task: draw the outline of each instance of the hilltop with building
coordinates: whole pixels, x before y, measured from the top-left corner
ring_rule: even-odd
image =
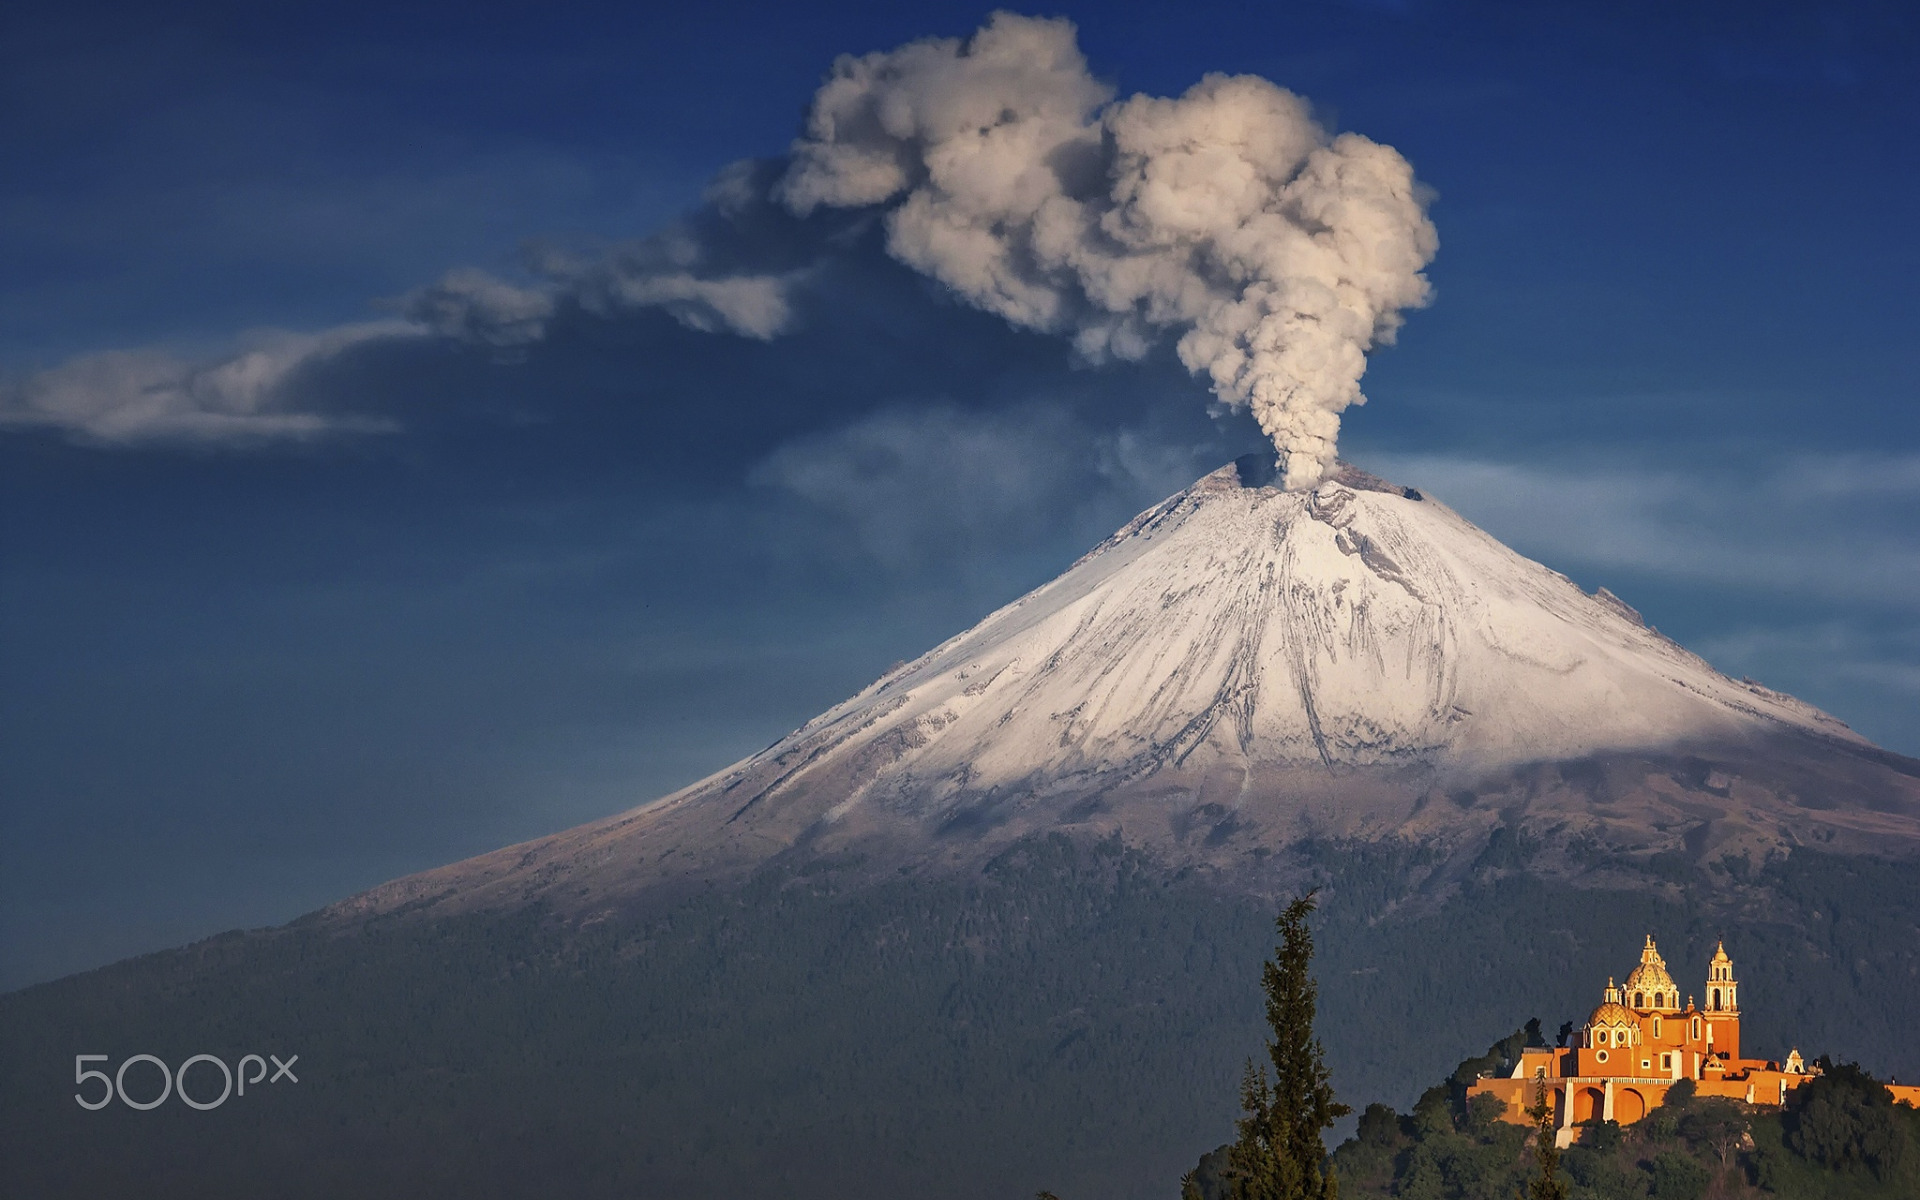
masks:
[[[1702,993],[1684,997],[1649,935],[1637,964],[1621,984],[1609,979],[1600,1002],[1581,1025],[1563,1024],[1556,1045],[1548,1046],[1537,1020],[1458,1066],[1446,1082],[1428,1089],[1407,1115],[1379,1103],[1367,1106],[1355,1134],[1330,1157],[1343,1196],[1470,1200],[1512,1196],[1533,1176],[1535,1127],[1544,1102],[1572,1200],[1699,1200],[1708,1196],[1832,1200],[1909,1200],[1920,1193],[1920,1087],[1880,1081],[1855,1064],[1806,1059],[1793,1046],[1781,1057],[1748,1056],[1741,1039],[1742,987],[1723,941],[1707,963]]]
[[[1578,1029],[1564,1027],[1557,1047],[1524,1047],[1506,1077],[1481,1078],[1468,1087],[1467,1097],[1492,1096],[1503,1103],[1502,1119],[1518,1124],[1532,1124],[1527,1110],[1544,1098],[1563,1148],[1579,1136],[1580,1127],[1603,1121],[1632,1124],[1663,1104],[1670,1089],[1683,1080],[1690,1083],[1689,1095],[1728,1098],[1752,1105],[1779,1106],[1820,1071],[1806,1064],[1797,1047],[1775,1058],[1746,1057],[1742,1054],[1740,992],[1732,961],[1721,941],[1707,966],[1701,1005],[1689,994],[1683,1007],[1680,992],[1650,934],[1638,962],[1621,986],[1609,979],[1601,1002]],[[1895,1100],[1920,1107],[1920,1087],[1887,1085]]]

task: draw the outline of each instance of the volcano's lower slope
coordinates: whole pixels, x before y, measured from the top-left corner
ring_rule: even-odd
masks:
[[[1064,574],[743,762],[673,796],[596,823],[382,886],[283,928],[215,939],[0,998],[1,1160],[7,1195],[715,1196],[1171,1196],[1181,1171],[1230,1133],[1240,1061],[1260,1047],[1259,969],[1278,897],[1320,886],[1321,1031],[1342,1098],[1396,1102],[1526,1018],[1583,1020],[1593,983],[1655,933],[1675,964],[1700,961],[1719,936],[1740,961],[1748,1053],[1833,1053],[1906,1078],[1920,1073],[1910,1000],[1920,983],[1920,763],[1887,753],[1793,698],[1722,676],[1605,593],[1593,595],[1507,549],[1433,500],[1349,470],[1306,495],[1277,491],[1244,461],[1142,515]],[[277,1048],[302,1054],[302,1085],[208,1112],[81,1112],[68,1096],[73,1053],[239,1056]]]

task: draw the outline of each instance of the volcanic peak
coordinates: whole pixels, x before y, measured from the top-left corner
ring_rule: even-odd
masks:
[[[583,897],[744,869],[790,851],[874,846],[875,860],[972,862],[1029,833],[1074,828],[1229,872],[1304,837],[1397,837],[1468,846],[1510,821],[1559,839],[1664,851],[1766,854],[1803,843],[1907,854],[1920,847],[1920,765],[1878,750],[1833,718],[1787,695],[1728,678],[1650,627],[1626,604],[1518,555],[1433,498],[1346,466],[1307,492],[1273,487],[1271,463],[1249,456],[1143,512],[1058,576],[737,764],[664,799],[588,826],[390,885],[345,908],[387,907],[436,892],[532,895],[563,883]]]
[[[1652,630],[1609,592],[1588,596],[1564,577],[1512,552],[1438,502],[1348,466],[1309,492],[1291,493],[1261,482],[1263,459],[1240,460],[1140,515],[1061,575],[823,715],[765,753],[775,757],[819,740],[890,738],[917,787],[1024,787],[1225,761],[1251,769],[1263,764],[1377,765],[1412,761],[1477,767],[1788,730],[1858,742],[1842,723],[1788,697],[1734,682]]]

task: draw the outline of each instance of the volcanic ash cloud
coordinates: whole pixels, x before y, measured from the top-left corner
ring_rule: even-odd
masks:
[[[1278,449],[1288,489],[1311,488],[1334,462],[1341,412],[1365,400],[1359,385],[1371,347],[1392,341],[1405,309],[1425,304],[1431,291],[1422,271],[1437,250],[1437,235],[1425,212],[1427,194],[1400,153],[1357,134],[1330,135],[1313,120],[1303,99],[1259,77],[1209,75],[1177,99],[1136,95],[1122,101],[1089,73],[1070,22],[1000,14],[971,38],[918,41],[887,52],[842,57],[817,95],[776,195],[793,212],[885,205],[889,253],[1016,325],[1068,336],[1089,361],[1141,359],[1161,332],[1177,332],[1179,358],[1231,406],[1250,409]]]
[[[869,212],[883,217],[889,254],[1017,326],[1069,337],[1085,361],[1138,360],[1169,336],[1189,371],[1206,374],[1223,403],[1251,412],[1274,441],[1289,489],[1311,488],[1334,462],[1342,411],[1360,402],[1367,352],[1393,338],[1405,309],[1426,303],[1431,290],[1422,272],[1438,247],[1423,190],[1398,152],[1356,134],[1329,135],[1301,98],[1258,77],[1209,75],[1177,99],[1136,95],[1121,101],[1088,71],[1071,23],[999,13],[969,39],[927,39],[863,57],[842,56],[813,99],[805,130],[783,161],[738,163],[724,171],[688,220],[597,254],[531,253],[524,285],[461,269],[405,298],[402,320],[282,337],[265,358],[253,350],[197,365],[148,351],[91,356],[13,385],[0,381],[0,426],[52,426],[101,444],[127,445],[169,437],[231,442],[395,426],[302,407],[301,381],[329,360],[377,341],[431,335],[482,345],[505,361],[526,357],[568,312],[606,321],[658,309],[693,330],[773,341],[800,325],[816,270],[847,248]],[[836,210],[840,220],[806,221],[820,210]]]

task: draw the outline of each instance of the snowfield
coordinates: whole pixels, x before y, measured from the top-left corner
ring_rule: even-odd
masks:
[[[1562,575],[1518,555],[1437,501],[1348,469],[1306,493],[1243,484],[1241,467],[1232,464],[1139,516],[1062,575],[881,680],[725,775],[785,762],[789,781],[848,755],[886,760],[875,782],[969,791],[1098,777],[1138,778],[1163,767],[1419,764],[1482,767],[1794,730],[1866,744],[1837,720],[1791,697],[1727,677],[1646,625],[1633,610],[1604,590],[1589,596]]]
[[[1257,459],[1241,459],[1141,514],[1059,576],[743,761],[671,795],[590,824],[387,884],[335,907],[341,916],[411,904],[504,905],[543,895],[586,912],[659,885],[739,875],[782,855],[859,857],[878,878],[892,870],[967,868],[1036,833],[1119,838],[1177,865],[1272,882],[1264,862],[1305,840],[1395,838],[1471,858],[1504,826],[1551,848],[1533,867],[1575,877],[1606,872],[1607,855],[1747,856],[1756,863],[1796,846],[1897,856],[1920,852],[1920,764],[1877,749],[1833,718],[1789,696],[1727,677],[1659,633],[1604,588],[1593,594],[1509,549],[1434,499],[1346,467],[1308,492],[1281,491]]]

